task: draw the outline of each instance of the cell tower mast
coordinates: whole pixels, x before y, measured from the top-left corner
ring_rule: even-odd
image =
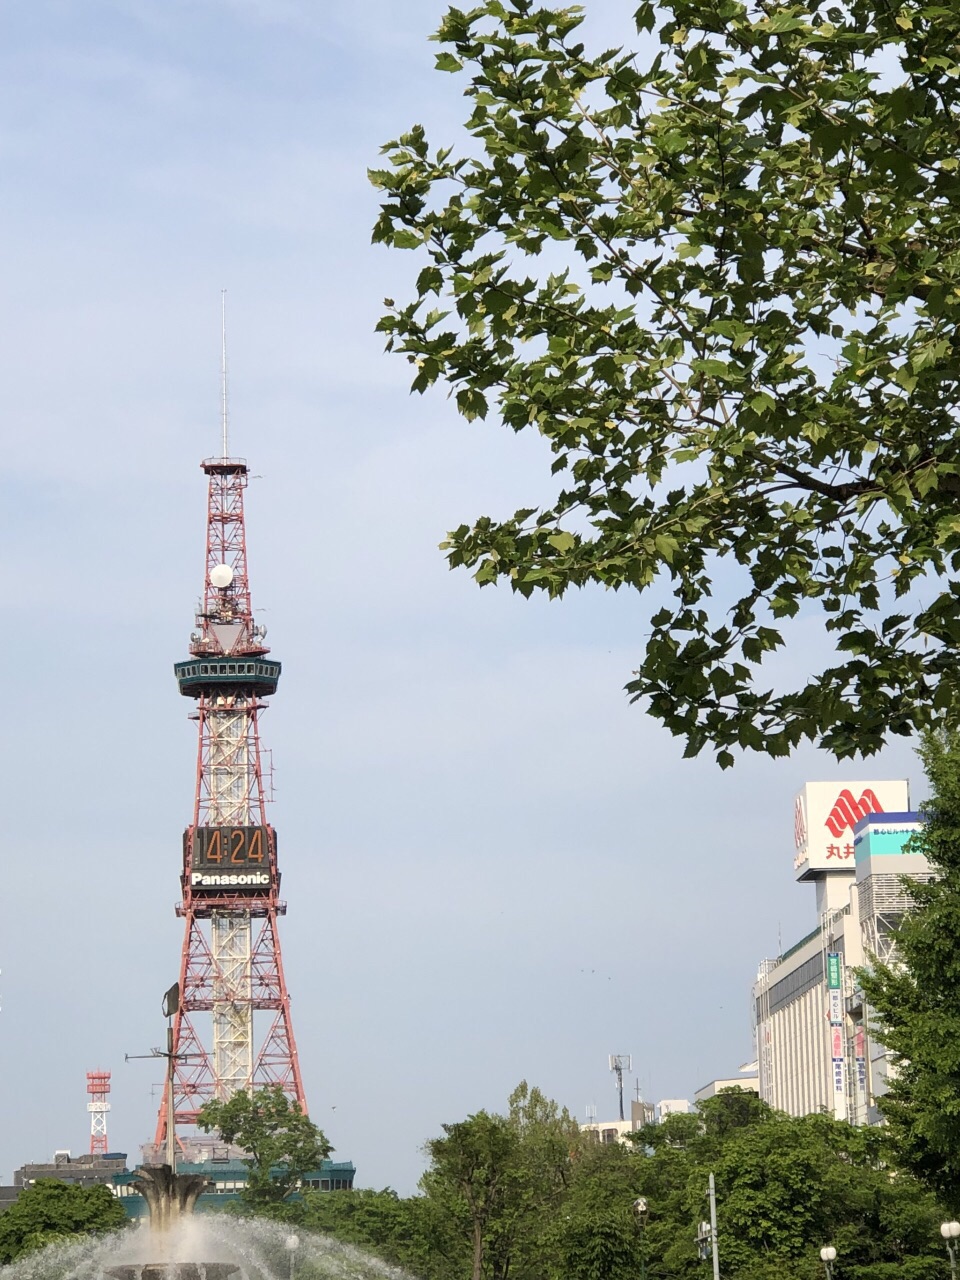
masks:
[[[609,1055],[609,1070],[615,1074],[616,1078],[619,1100],[619,1117],[622,1122],[625,1118],[624,1112],[623,1079],[624,1072],[629,1073],[632,1069],[632,1055],[616,1054],[618,1055]]]
[[[265,629],[254,624],[247,565],[244,500],[249,468],[244,460],[227,456],[226,344],[223,340],[221,376],[221,455],[200,464],[209,481],[204,591],[190,645],[191,659],[174,664],[180,693],[196,702],[198,752],[193,816],[183,840],[182,901],[175,910],[186,921],[179,979],[179,1006],[173,1017],[174,1111],[176,1127],[193,1125],[202,1104],[210,1098],[227,1099],[236,1092],[277,1085],[306,1112],[305,1098],[290,1013],[290,1001],[283,970],[277,922],[287,909],[281,898],[275,830],[267,823],[259,731],[263,699],[276,691],[281,669],[264,644]],[[155,1140],[158,1147],[166,1142],[167,1106],[160,1106]]]
[[[107,1071],[87,1072],[87,1090],[90,1100],[86,1106],[90,1116],[91,1130],[90,1153],[94,1155],[105,1155],[108,1150],[107,1125],[107,1114],[111,1108],[108,1098],[110,1091],[111,1072]]]

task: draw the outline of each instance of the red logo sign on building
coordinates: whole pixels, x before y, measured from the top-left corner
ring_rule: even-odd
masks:
[[[804,811],[803,796],[797,795],[795,803],[795,846],[799,851],[806,846],[807,840],[806,820]]]
[[[856,822],[870,814],[885,812],[874,791],[868,788],[863,790],[859,799],[856,801],[851,791],[845,788],[839,794],[826,820],[825,825],[834,837],[838,838],[848,829],[852,830]]]
[[[856,859],[854,830],[857,823],[869,816],[909,811],[909,788],[906,780],[861,779],[806,782],[795,798],[794,812],[795,868],[800,880],[816,879],[826,872],[850,872]]]

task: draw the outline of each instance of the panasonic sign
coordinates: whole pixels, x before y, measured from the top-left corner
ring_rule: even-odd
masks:
[[[195,871],[191,872],[191,888],[233,887],[254,887],[267,886],[271,883],[269,874],[262,872],[223,874]]]

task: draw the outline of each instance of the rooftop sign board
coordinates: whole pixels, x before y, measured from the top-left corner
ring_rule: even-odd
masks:
[[[920,813],[908,812],[890,812],[869,815],[856,824],[854,837],[855,861],[859,864],[877,856],[903,856],[913,852],[907,848],[910,837],[923,826]]]
[[[907,780],[870,780],[872,781],[807,782],[795,798],[794,807],[795,869],[798,880],[816,879],[835,872],[854,873],[854,826],[869,814],[902,813],[909,810],[909,786]]]

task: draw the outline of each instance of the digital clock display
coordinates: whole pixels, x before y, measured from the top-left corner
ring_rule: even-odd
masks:
[[[198,826],[193,831],[191,870],[209,872],[269,871],[271,829],[266,826]]]

